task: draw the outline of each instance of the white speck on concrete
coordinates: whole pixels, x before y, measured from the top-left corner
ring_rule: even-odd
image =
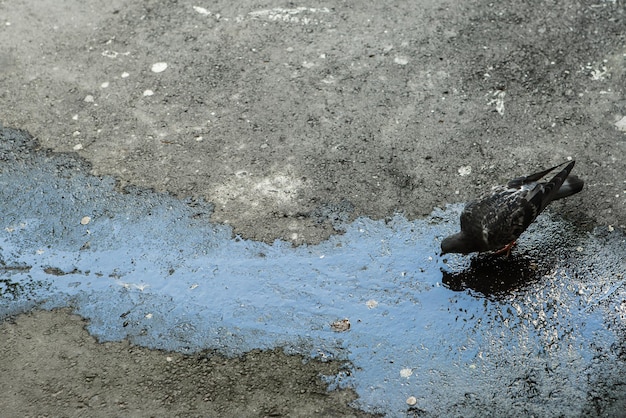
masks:
[[[466,176],[470,174],[471,174],[472,170],[471,166],[467,165],[469,166],[463,166],[459,167],[458,172],[460,176]]]
[[[601,65],[596,68],[591,67],[591,73],[590,75],[592,80],[597,81],[603,80],[610,77],[610,75],[606,67],[607,66]]]
[[[204,15],[211,15],[211,12],[205,8],[197,6],[193,6],[193,9],[198,13]]]
[[[394,63],[398,64],[399,65],[404,65],[408,64],[409,61],[407,57],[402,56],[398,56],[394,58]]]
[[[487,103],[490,105],[495,105],[496,109],[496,110],[500,115],[504,115],[504,99],[506,95],[506,92],[502,90],[496,90],[493,94],[493,98]]]
[[[169,65],[165,62],[156,62],[158,63],[154,63],[151,68],[151,71],[155,73],[160,73],[166,70],[168,66]]]
[[[300,17],[301,14],[309,14],[330,13],[330,9],[326,8],[319,8],[298,7],[289,9],[281,8],[277,8],[254,11],[248,13],[248,17],[255,19],[264,19],[272,21],[291,23],[298,23],[303,25],[318,24],[322,21],[321,20],[312,18],[305,16]]]
[[[625,116],[615,123],[615,125],[619,131],[626,132],[626,116]]]

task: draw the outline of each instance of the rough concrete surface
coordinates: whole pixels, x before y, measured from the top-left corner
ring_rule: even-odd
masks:
[[[135,185],[184,197],[203,198],[215,206],[210,221],[232,225],[234,235],[269,243],[278,238],[296,244],[316,244],[341,231],[335,220],[351,221],[360,216],[382,219],[399,212],[416,220],[447,204],[466,201],[492,184],[573,158],[577,161],[575,172],[587,182],[576,204],[556,203],[552,209],[585,230],[597,225],[626,226],[626,46],[626,9],[622,1],[517,2],[513,1],[331,2],[179,1],[0,1],[0,123],[30,132],[43,148],[58,152],[76,152],[91,164],[93,175],[114,175],[120,186]],[[105,369],[118,389],[98,392],[101,415],[118,415],[115,390],[134,390],[128,414],[233,415],[363,415],[347,406],[352,392],[323,392],[315,373],[331,373],[329,365],[309,362],[306,368],[293,366],[302,361],[277,352],[247,354],[261,365],[241,371],[241,359],[219,359],[213,379],[235,373],[267,373],[275,387],[227,378],[227,385],[205,382],[204,392],[177,402],[179,387],[193,387],[198,358],[149,351],[122,343],[95,344],[80,328],[80,321],[63,310],[20,317],[2,324],[2,348],[29,347],[35,355],[17,354],[1,378],[4,385],[38,386],[26,395],[13,397],[10,404],[15,415],[79,415],[78,406],[92,405],[90,386],[74,384],[89,378],[84,367]],[[66,360],[61,346],[89,357],[88,365],[46,370],[48,359]],[[251,393],[243,405],[224,393]],[[50,373],[37,380],[32,373],[59,369],[58,383]],[[147,382],[165,382],[166,390],[154,391]],[[42,337],[50,329],[59,329],[56,341]],[[174,359],[166,370],[163,358],[169,355]],[[204,410],[206,396],[216,403]],[[146,375],[144,381],[128,371]]]
[[[298,356],[288,356],[278,350],[250,352],[232,361],[209,351],[190,356],[131,346],[127,342],[98,344],[84,329],[84,320],[66,310],[53,311],[38,311],[0,324],[5,364],[10,363],[21,367],[3,367],[0,398],[5,416],[237,416],[241,417],[264,416],[319,416],[346,417],[369,416],[346,406],[355,396],[351,390],[326,392],[326,385],[319,378],[320,373],[331,375],[342,370],[338,362],[305,362]],[[298,370],[298,373],[285,374],[285,369]],[[43,359],[46,367],[40,366]]]

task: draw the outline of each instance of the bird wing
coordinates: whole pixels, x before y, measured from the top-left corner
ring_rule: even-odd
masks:
[[[482,241],[481,246],[489,250],[498,249],[517,239],[520,235],[536,217],[539,213],[534,210],[534,206],[529,203],[527,196],[532,189],[527,186],[515,189],[503,186],[492,189],[490,194],[467,205],[461,216],[461,228],[465,233]]]

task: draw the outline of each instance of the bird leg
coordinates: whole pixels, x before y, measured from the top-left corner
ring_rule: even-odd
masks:
[[[516,244],[516,242],[515,240],[505,246],[501,249],[493,253],[493,255],[500,255],[506,253],[506,257],[508,258],[512,249]]]

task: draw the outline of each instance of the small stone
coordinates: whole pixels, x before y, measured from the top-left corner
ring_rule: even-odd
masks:
[[[338,332],[344,332],[349,330],[351,325],[349,319],[346,319],[348,318],[336,321],[330,324],[333,331]]]
[[[81,225],[86,225],[90,223],[91,219],[89,216],[84,216],[81,220],[81,222],[80,220]]]
[[[411,397],[407,398],[406,402],[409,406],[413,406],[417,404],[417,399],[413,396],[409,396]]]
[[[156,73],[160,73],[166,70],[168,66],[169,65],[165,62],[158,62],[154,64],[153,64],[151,68],[152,72]]]
[[[211,15],[211,12],[209,11],[205,8],[197,6],[193,6],[193,9],[198,13],[204,15]]]

